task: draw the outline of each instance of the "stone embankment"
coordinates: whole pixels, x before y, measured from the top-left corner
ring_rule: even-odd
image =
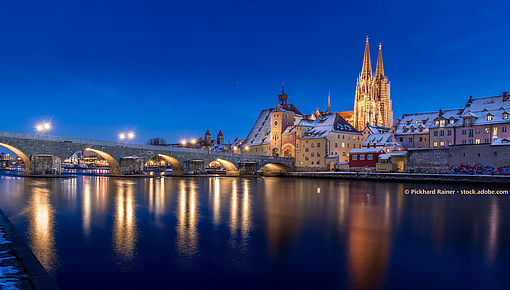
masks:
[[[510,185],[510,176],[500,175],[476,175],[454,174],[431,174],[409,173],[381,173],[359,172],[289,172],[285,176],[296,177],[325,178],[336,179],[366,180],[377,181],[402,182],[423,183],[445,183],[468,184],[481,184],[504,185]]]
[[[29,247],[25,243],[14,227],[0,209],[0,289],[59,289],[53,280],[39,262]]]

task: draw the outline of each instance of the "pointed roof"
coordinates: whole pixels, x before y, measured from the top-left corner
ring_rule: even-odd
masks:
[[[218,134],[218,138],[220,136],[223,136],[221,129],[220,130]]]
[[[328,102],[327,109],[327,113],[331,113],[331,107],[330,96],[330,92],[329,90],[328,97]]]
[[[363,63],[362,67],[361,78],[367,78],[372,77],[372,72],[370,56],[369,45],[369,39],[367,35],[366,39],[366,43],[364,55]]]
[[[208,128],[205,134],[207,136],[211,136],[211,134]]]
[[[375,76],[377,78],[385,77],[384,76],[384,72],[382,54],[382,45],[380,42],[379,47],[378,56],[376,69]]]

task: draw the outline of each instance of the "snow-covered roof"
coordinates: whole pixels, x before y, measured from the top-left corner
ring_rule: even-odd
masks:
[[[261,112],[250,132],[245,140],[244,144],[252,146],[266,144],[270,143],[270,129],[271,123],[270,125],[271,119],[270,115],[274,110],[274,108],[270,109],[266,109]]]
[[[499,138],[495,140],[490,144],[493,146],[499,146],[503,145],[510,146],[510,138]]]
[[[372,134],[376,134],[385,133],[389,132],[390,128],[386,127],[376,126],[371,125],[367,125],[365,129],[369,131],[371,135]]]
[[[390,146],[393,144],[388,144],[395,141],[394,138],[393,133],[378,133],[376,134],[370,134],[362,145],[364,147],[368,147],[369,145],[376,146]]]
[[[474,99],[471,99],[467,104],[465,108],[463,113],[468,110],[472,112],[477,112],[485,110],[485,109],[490,110],[497,110],[501,108],[502,107],[510,107],[510,99],[504,100],[503,101],[503,96],[493,96],[491,97],[486,97]]]
[[[385,151],[381,148],[362,148],[358,149],[354,149],[349,152],[350,154],[355,153],[376,153],[381,151],[383,152]]]
[[[508,115],[510,112],[510,99],[505,100],[503,96],[493,96],[491,97],[486,97],[475,99],[470,99],[467,104],[462,113],[462,117],[473,117],[473,121],[472,125],[482,125],[502,123],[510,123],[510,120]],[[489,115],[493,116],[490,118],[486,117]]]
[[[440,123],[438,122],[442,119],[446,119],[446,121],[444,125],[444,127],[453,127],[457,126],[459,122],[463,122],[460,114],[462,113],[463,109],[453,109],[451,110],[441,110],[433,121],[435,121],[431,124],[430,128],[440,128]]]
[[[434,119],[438,116],[438,112],[430,112],[428,113],[406,114],[405,113],[402,117],[395,131],[395,135],[408,134],[428,134],[430,126],[434,123]]]
[[[408,154],[405,152],[396,152],[394,153],[387,153],[379,155],[378,158],[383,160],[388,159],[392,156],[404,156]]]
[[[360,133],[353,127],[344,119],[338,114],[333,113],[320,116],[314,120],[307,120],[305,119],[301,120],[298,126],[312,127],[304,133],[303,139],[322,138],[328,136],[332,132],[337,132]]]
[[[286,128],[282,134],[291,134],[295,133],[296,129],[296,127],[294,126],[290,126]]]

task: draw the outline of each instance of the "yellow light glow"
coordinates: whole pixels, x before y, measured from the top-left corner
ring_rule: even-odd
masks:
[[[44,129],[46,130],[50,130],[51,128],[51,124],[47,122],[43,124]]]
[[[134,139],[135,136],[134,132],[129,132],[127,135],[128,139]]]
[[[181,142],[181,145],[185,146],[187,143],[187,141],[185,140],[181,140],[180,144]]]
[[[244,150],[248,151],[250,148],[249,146],[246,146],[245,145]]]
[[[41,132],[45,129],[44,128],[43,125],[40,124],[36,126],[36,131]]]
[[[238,147],[237,146],[233,146],[233,150],[238,150]]]
[[[124,140],[126,138],[126,134],[122,133],[121,132],[118,136],[120,140]]]
[[[191,142],[191,144],[196,144],[197,140],[196,139],[192,139]]]

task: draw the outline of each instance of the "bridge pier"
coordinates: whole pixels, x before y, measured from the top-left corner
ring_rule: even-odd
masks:
[[[61,175],[61,171],[62,165],[61,158],[57,156],[44,154],[39,154],[35,155],[32,155],[30,159],[31,167],[24,173],[27,175]]]
[[[205,166],[205,161],[201,160],[189,160],[184,162],[184,168],[185,174],[204,174],[205,172],[206,164]]]
[[[144,174],[143,167],[144,169],[144,164],[143,160],[139,157],[130,156],[128,157],[124,157],[120,158],[119,162],[121,174],[123,175],[127,175]]]
[[[255,162],[241,162],[238,164],[239,170],[239,175],[255,175],[257,174],[258,164]]]

